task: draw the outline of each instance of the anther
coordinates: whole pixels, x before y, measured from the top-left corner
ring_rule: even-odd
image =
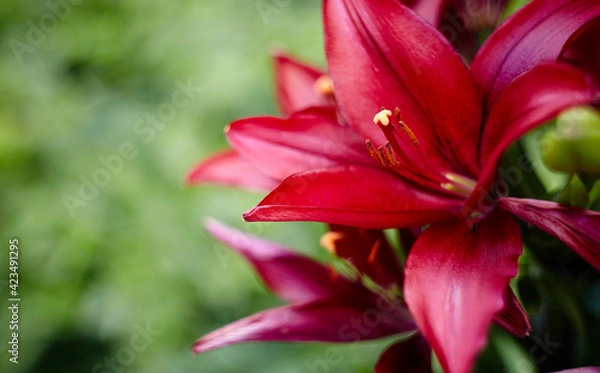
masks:
[[[332,80],[328,75],[322,75],[315,81],[314,85],[314,89],[316,92],[325,96],[332,96],[334,93],[333,81]]]
[[[390,123],[390,117],[392,116],[392,112],[391,111],[386,109],[383,109],[375,115],[373,119],[373,122],[378,125],[388,126]]]
[[[336,246],[337,242],[343,238],[343,234],[338,232],[329,231],[322,236],[320,240],[320,245],[324,248],[331,253],[335,255],[336,253]]]
[[[399,163],[395,157],[391,146],[389,142],[386,142],[385,146],[385,150],[384,154],[387,161],[393,166],[397,166],[400,164]]]
[[[471,195],[472,191],[459,184],[458,185],[453,183],[440,183],[441,187],[449,191],[467,196],[467,197]]]
[[[379,238],[374,244],[367,259],[367,262],[370,264],[374,263],[377,256],[377,254],[381,245],[381,241]]]
[[[386,166],[386,164],[385,157],[382,157],[382,155],[379,151],[375,149],[372,143],[368,138],[366,141],[366,145],[369,152],[370,156],[381,163],[385,166]]]
[[[400,110],[397,106],[395,109],[395,117],[400,127],[409,137],[413,143],[414,147],[419,145],[419,141],[418,140],[410,128],[403,122]]]
[[[455,173],[444,173],[443,175],[449,180],[454,183],[458,184],[466,188],[467,189],[473,190],[476,186],[476,181],[473,180]]]

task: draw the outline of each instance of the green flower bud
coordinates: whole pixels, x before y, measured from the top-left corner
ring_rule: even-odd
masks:
[[[549,168],[569,173],[584,172],[596,174],[600,173],[600,113],[590,107],[578,107],[564,112],[559,115],[555,129],[547,133],[541,141],[542,159]]]

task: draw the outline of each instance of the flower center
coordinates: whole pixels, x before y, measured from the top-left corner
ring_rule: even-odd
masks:
[[[420,145],[419,139],[407,124],[403,121],[399,108],[395,107],[394,113],[387,109],[383,108],[374,116],[373,121],[383,132],[387,140],[383,146],[375,147],[369,138],[365,142],[370,155],[384,166],[393,170],[402,176],[420,185],[437,191],[450,192],[454,195],[469,196],[473,191],[476,185],[476,181],[454,172],[450,172],[446,170],[436,169],[434,164],[426,157],[427,151],[419,151]],[[405,146],[400,146],[403,141]]]

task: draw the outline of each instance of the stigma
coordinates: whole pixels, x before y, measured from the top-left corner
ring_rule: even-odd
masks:
[[[390,119],[392,115],[392,111],[385,109],[383,109],[375,115],[373,119],[373,122],[378,125],[388,126],[390,123]]]

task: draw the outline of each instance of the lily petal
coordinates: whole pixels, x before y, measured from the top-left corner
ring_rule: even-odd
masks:
[[[563,1],[545,0],[538,0],[529,3],[504,22],[489,38],[476,56],[471,66],[471,70],[475,78],[489,95],[487,98],[488,108],[510,82],[519,75],[542,61],[551,61],[557,59],[569,37],[582,26],[600,15],[600,3],[595,0],[567,0]]]
[[[521,304],[510,287],[507,287],[504,294],[504,308],[494,317],[494,322],[502,327],[506,330],[515,335],[522,338],[526,336],[531,331],[531,327],[528,316],[523,309]]]
[[[226,131],[228,140],[239,153],[255,165],[255,167],[265,174],[280,181],[292,174],[308,170],[348,164],[360,164],[381,167],[370,157],[365,145],[351,128],[341,126],[337,123],[335,109],[315,108],[296,113],[286,120],[272,117],[258,117],[239,120],[231,124]]]
[[[393,247],[390,244],[383,231],[370,229],[358,228],[336,225],[331,225],[330,230],[338,236],[333,243],[336,255],[347,260],[355,266],[360,272],[365,274],[375,281],[379,285],[385,287],[396,285],[401,289],[403,280],[403,274],[401,266]]]
[[[207,229],[216,239],[242,255],[251,263],[269,289],[273,291],[278,297],[291,302],[302,302],[343,295],[356,295],[357,288],[342,276],[332,276],[328,268],[319,263],[269,241],[264,240],[226,226],[210,218],[205,224]]]
[[[580,367],[582,368],[569,369],[558,372],[554,372],[557,373],[600,373],[600,367]]]
[[[194,344],[193,350],[196,354],[238,343],[258,341],[289,341],[351,342],[375,339],[403,332],[414,330],[414,324],[408,319],[402,319],[395,315],[391,315],[377,310],[374,305],[359,299],[342,298],[278,307],[255,314],[237,321],[210,333],[201,338]]]
[[[432,373],[431,362],[431,349],[421,335],[417,333],[408,340],[397,342],[388,347],[382,354],[379,359],[373,373],[398,373],[402,372],[419,373]]]
[[[448,0],[403,0],[402,3],[409,7],[416,13],[433,26],[437,28],[441,24],[441,20],[442,14],[447,4]]]
[[[509,214],[499,210],[493,212],[472,229],[463,220],[433,224],[423,232],[411,250],[407,261],[405,275],[405,298],[419,328],[432,347],[445,371],[455,373],[466,373],[470,371],[476,355],[486,342],[487,330],[493,318],[504,306],[504,293],[510,278],[516,275],[518,266],[517,261],[522,250],[522,246],[519,228],[516,222]]]
[[[281,112],[286,116],[290,115],[295,112],[313,106],[320,106],[328,104],[324,97],[315,91],[315,83],[319,77],[323,76],[325,73],[316,68],[299,61],[283,53],[275,53],[273,57],[275,74],[276,94],[277,99]]]
[[[404,181],[393,173],[384,170],[355,166],[346,166],[306,172],[294,175],[286,179],[254,208],[243,215],[245,221],[311,221],[378,229],[429,224],[434,221],[450,218],[459,212],[464,201],[427,193]]]
[[[594,211],[577,208],[547,201],[528,199],[510,198],[499,198],[499,206],[503,209],[510,212],[525,221],[555,236],[577,253],[596,269],[600,271],[600,237],[600,213]]]
[[[204,183],[215,184],[245,188],[263,190],[270,190],[278,185],[278,181],[263,174],[253,165],[241,156],[234,150],[226,150],[214,154],[197,165],[190,171],[185,181],[189,185]]]
[[[600,33],[600,16],[592,21],[588,22],[577,31],[571,37],[566,43],[561,53],[560,60],[566,61],[579,67],[595,78],[596,82],[600,85],[600,69],[597,68],[600,66],[600,48],[597,47],[597,38]]]
[[[415,147],[410,136],[399,134],[398,139],[409,162],[400,159],[403,167],[420,171],[431,170],[435,172],[453,170],[469,175],[477,175],[478,165],[475,160],[476,144],[480,129],[481,107],[482,97],[467,68],[448,42],[439,32],[409,9],[395,0],[366,1],[360,0],[325,0],[324,5],[325,44],[329,70],[336,89],[336,98],[344,117],[365,139],[370,138],[376,145],[383,145],[386,141],[379,127],[373,123],[373,117],[383,107],[390,110],[399,109],[403,120],[420,143]]]
[[[597,90],[590,79],[580,70],[566,63],[552,62],[539,65],[515,79],[502,93],[494,105],[486,122],[481,144],[482,173],[479,178],[478,185],[470,199],[468,205],[473,206],[478,203],[482,196],[489,191],[496,175],[496,168],[504,151],[510,144],[529,131],[551,119],[567,108],[591,102],[597,96]]]

